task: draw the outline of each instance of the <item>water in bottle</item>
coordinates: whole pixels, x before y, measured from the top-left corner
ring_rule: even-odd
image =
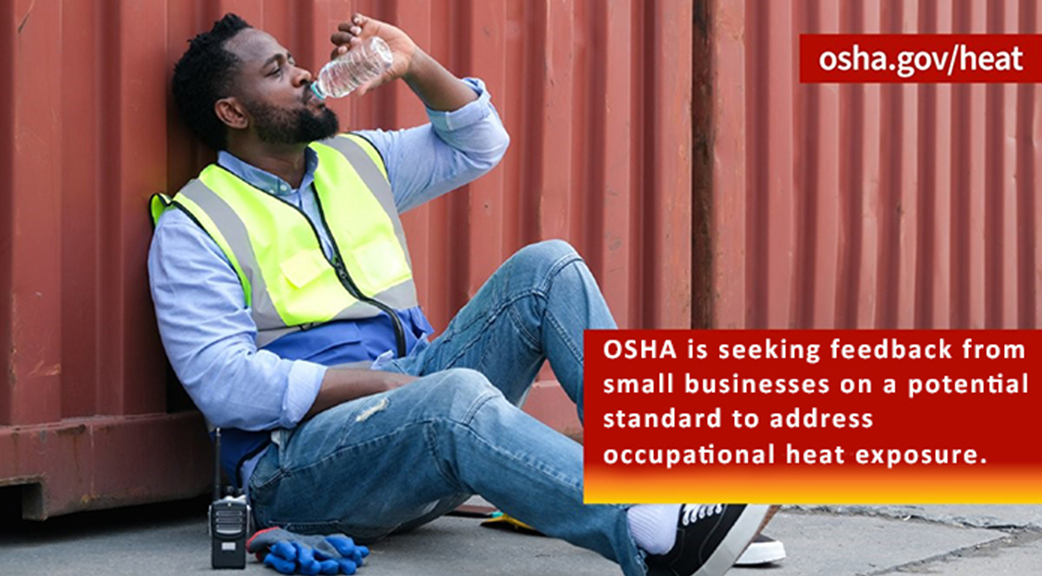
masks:
[[[356,47],[328,63],[321,69],[316,80],[311,85],[311,89],[319,99],[344,97],[361,85],[379,76],[391,66],[393,59],[391,50],[383,39],[373,36]]]

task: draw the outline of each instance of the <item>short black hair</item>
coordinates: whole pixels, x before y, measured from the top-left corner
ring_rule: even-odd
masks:
[[[227,96],[231,86],[232,73],[241,62],[237,56],[225,49],[225,43],[244,29],[252,27],[235,13],[228,13],[213,25],[210,31],[201,33],[191,40],[189,48],[175,65],[172,83],[172,89],[175,101],[184,122],[200,140],[216,151],[224,150],[227,146],[226,128],[214,111],[214,105],[218,100]]]

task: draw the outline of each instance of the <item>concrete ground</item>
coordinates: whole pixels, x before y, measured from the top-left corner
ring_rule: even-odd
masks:
[[[731,576],[839,576],[905,574],[927,574],[941,576],[1042,576],[1042,506],[836,506],[832,507],[787,507],[775,519],[767,533],[785,543],[789,558],[773,567],[732,569]],[[42,575],[135,575],[160,576],[210,572],[204,500],[74,515],[37,523],[19,521],[8,515],[0,519],[0,572],[3,576]],[[620,573],[613,563],[589,552],[552,539],[480,527],[478,518],[446,517],[407,535],[393,537],[372,547],[372,554],[360,576],[549,575],[583,576]],[[260,575],[277,573],[251,561],[244,573]]]

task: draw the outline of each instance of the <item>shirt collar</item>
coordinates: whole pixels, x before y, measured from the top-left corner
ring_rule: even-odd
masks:
[[[249,164],[224,150],[218,152],[217,163],[223,168],[229,171],[249,184],[263,191],[273,195],[288,195],[306,189],[313,183],[315,171],[318,163],[318,156],[309,146],[305,151],[306,169],[299,188],[294,190],[287,182],[275,175]]]

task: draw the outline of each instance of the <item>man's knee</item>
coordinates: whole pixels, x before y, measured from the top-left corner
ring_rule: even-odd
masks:
[[[559,239],[550,239],[525,246],[515,254],[515,258],[528,262],[539,264],[553,264],[559,261],[573,258],[578,259],[579,257],[576,251],[567,241]]]
[[[508,262],[512,269],[512,276],[519,278],[526,278],[529,283],[536,286],[549,281],[568,265],[575,262],[584,262],[576,250],[567,242],[563,240],[554,239],[540,242],[526,246],[513,255]]]
[[[429,398],[431,403],[442,404],[447,417],[461,421],[466,420],[483,404],[503,397],[502,393],[480,372],[466,368],[452,368],[438,373],[432,378],[430,383]]]

